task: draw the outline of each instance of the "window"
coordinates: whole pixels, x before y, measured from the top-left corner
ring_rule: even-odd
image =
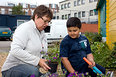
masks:
[[[1,8],[1,14],[5,14],[5,9],[3,8]]]
[[[75,2],[74,0],[74,6],[78,5],[77,4],[76,0]]]
[[[28,13],[29,12],[25,11],[25,15],[28,15]]]
[[[99,0],[94,0],[94,2],[98,1]]]
[[[8,6],[12,6],[12,7],[16,5],[13,3],[8,3]]]
[[[63,3],[61,6],[61,11],[63,8]]]
[[[77,4],[78,6],[81,5],[81,0],[77,0]]]
[[[55,15],[54,17],[53,15],[53,19],[56,19]]]
[[[77,17],[77,13],[74,13],[74,17]]]
[[[57,8],[57,4],[55,4],[54,7]]]
[[[67,13],[65,16],[65,19],[67,19]]]
[[[48,26],[44,29],[45,33],[50,33],[50,26]]]
[[[17,20],[17,26],[18,26],[25,22],[25,20]]]
[[[68,18],[72,17],[70,16],[72,15],[68,14]]]
[[[53,13],[55,14],[57,11],[58,10],[54,10]]]
[[[35,10],[31,10],[31,15],[33,15],[34,11]]]
[[[78,17],[81,18],[81,12],[78,12]]]
[[[66,9],[67,8],[67,4],[64,4],[64,8]]]
[[[30,8],[36,8],[38,6],[34,5],[30,5]]]
[[[57,19],[59,19],[59,16],[57,16]]]
[[[64,19],[64,15],[62,15],[62,19]]]
[[[89,0],[89,3],[93,2],[93,0]]]
[[[85,11],[82,11],[82,17],[85,17]]]
[[[90,16],[93,16],[93,10],[90,10]]]
[[[69,9],[71,5],[70,3],[70,1],[67,6]]]
[[[12,14],[12,9],[9,9],[8,12],[8,14]]]
[[[85,0],[82,0],[81,3],[84,4],[85,4]]]

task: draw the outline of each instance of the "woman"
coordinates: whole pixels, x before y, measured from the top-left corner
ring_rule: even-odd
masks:
[[[46,70],[51,69],[45,62],[48,60],[46,60],[41,58],[41,56],[40,52],[43,51],[47,51],[47,39],[45,35],[44,30],[48,25],[51,20],[53,16],[52,11],[47,7],[43,5],[41,5],[36,8],[32,17],[32,20],[29,21],[20,25],[15,31],[14,35],[13,36],[13,40],[11,44],[11,49],[7,58],[2,68],[2,76],[5,77],[29,77],[31,75],[35,75],[35,77],[39,77],[40,75],[38,68],[41,67]]]

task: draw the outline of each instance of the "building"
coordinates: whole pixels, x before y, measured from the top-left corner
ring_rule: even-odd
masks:
[[[108,46],[112,49],[113,47],[113,43],[116,42],[116,6],[115,8],[116,4],[116,0],[99,0],[98,4],[97,2],[98,17],[98,29],[100,34],[101,32],[103,39],[105,39],[106,42]]]
[[[71,17],[79,17],[80,18],[82,22],[88,23],[92,22],[90,23],[97,23],[98,17],[98,13],[96,12],[94,12],[95,7],[96,9],[97,0],[65,0],[59,3],[59,11],[56,15],[56,18],[59,19],[67,19]]]
[[[48,7],[52,10],[53,14],[53,19],[56,19],[56,13],[60,11],[59,10],[58,4],[43,4]]]
[[[23,12],[24,10],[25,15],[33,15],[33,13],[35,9],[37,6],[37,5],[28,4],[24,3],[19,3],[18,5],[21,5],[23,8]],[[12,14],[12,7],[15,6],[16,6],[16,4],[12,3],[7,3],[7,5],[5,6],[0,6],[0,14]],[[53,12],[54,19],[53,17],[54,20],[55,18],[56,11],[57,13],[59,9],[58,4],[45,4],[46,6],[50,8]]]
[[[37,6],[35,5],[26,4],[22,3],[17,4],[20,5],[23,7],[23,11],[25,12],[25,15],[32,15],[34,10]],[[0,6],[0,14],[8,14],[12,15],[12,7],[17,5],[13,3],[7,3],[7,5],[5,6]]]
[[[35,8],[38,6],[29,4],[23,3],[19,3],[19,6],[20,4],[23,8],[23,12],[24,10],[25,15],[33,15],[33,13],[35,9]]]
[[[12,6],[0,6],[0,14],[12,14]]]

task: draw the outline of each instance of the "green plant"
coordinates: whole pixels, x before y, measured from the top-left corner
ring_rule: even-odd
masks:
[[[91,44],[95,42],[101,42],[102,40],[102,35],[97,33],[87,32],[85,32],[85,35],[88,39],[90,43]]]
[[[107,67],[108,68],[113,69],[111,70],[115,70],[116,68],[116,42],[112,44],[114,44],[113,50],[112,48],[111,53],[107,59],[106,57],[106,63],[108,64]]]
[[[112,43],[114,44],[113,50],[116,50],[116,42]]]
[[[55,42],[53,47],[49,48],[48,49],[47,53],[43,52],[42,50],[41,53],[42,54],[44,55],[42,56],[51,62],[58,62],[59,63],[60,62],[59,53],[59,43]]]
[[[59,52],[58,48],[54,47],[56,48],[49,48],[47,54],[49,56],[46,56],[48,60],[50,60],[52,62],[59,62],[60,60],[59,56]]]
[[[93,42],[95,43],[91,44],[91,49],[94,56],[94,59],[96,63],[102,65],[104,67],[111,69],[115,69],[116,67],[116,50],[114,49],[112,50],[109,49],[106,43],[100,42]],[[115,46],[113,47],[115,48]]]

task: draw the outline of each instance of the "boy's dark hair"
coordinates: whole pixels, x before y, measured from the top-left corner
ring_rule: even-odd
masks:
[[[45,5],[41,5],[37,7],[34,11],[32,18],[34,21],[36,13],[39,19],[40,16],[41,17],[45,16],[45,15],[51,19],[53,18],[53,14],[51,10],[47,7]]]
[[[70,27],[78,27],[80,30],[81,26],[81,22],[79,18],[76,17],[72,17],[67,20],[67,25],[66,23],[68,29],[69,26]]]

